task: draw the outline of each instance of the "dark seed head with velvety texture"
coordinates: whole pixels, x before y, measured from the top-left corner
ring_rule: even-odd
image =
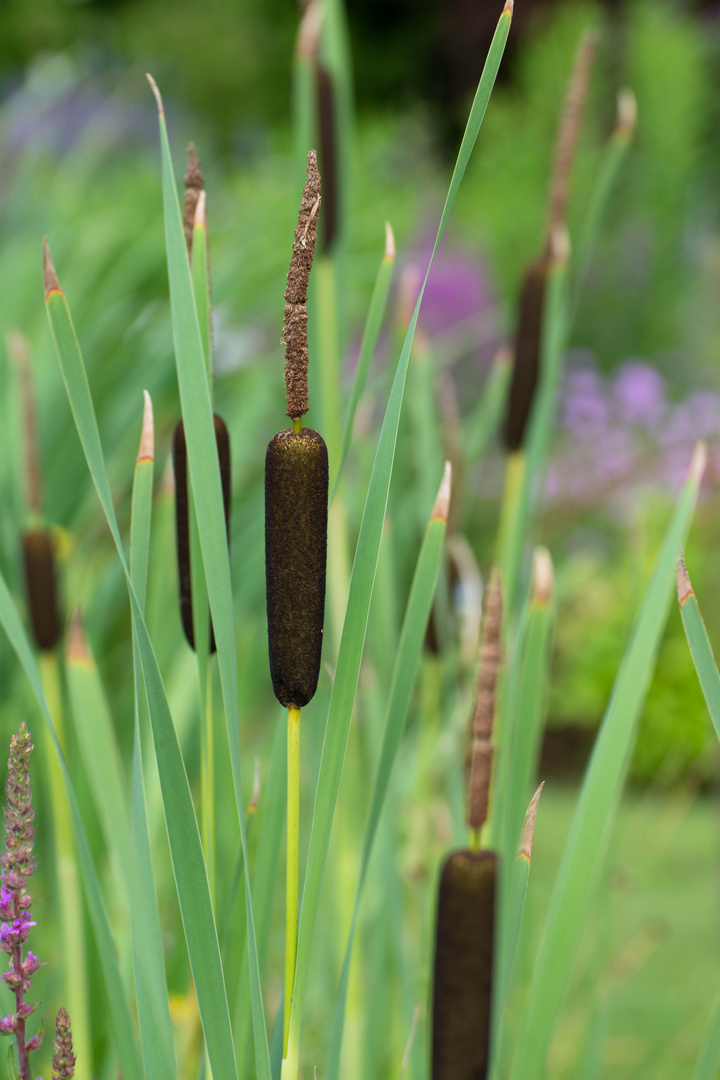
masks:
[[[432,1029],[432,1080],[484,1080],[487,1074],[489,1060],[495,900],[498,857],[494,852],[461,850],[451,853],[443,866],[440,879],[437,916]]]
[[[45,529],[27,530],[22,537],[22,549],[30,619],[34,637],[39,650],[48,651],[53,649],[61,635],[61,625],[58,611],[57,590],[52,533]]]
[[[522,446],[536,391],[539,376],[542,341],[542,326],[545,292],[548,273],[548,260],[542,257],[528,268],[523,284],[520,301],[513,370],[509,392],[505,431],[505,442],[507,450],[511,452],[519,450]]]
[[[325,598],[328,489],[328,456],[324,439],[313,429],[305,428],[298,432],[283,430],[271,440],[267,448],[265,474],[265,525],[267,608],[270,668],[275,695],[284,707],[308,705],[316,690],[321,660]]]
[[[190,646],[195,649],[192,601],[189,529],[189,515],[187,453],[183,422],[180,418],[173,431],[172,452],[176,491],[176,531],[179,583],[179,597],[181,621],[186,638]],[[220,471],[227,536],[229,540],[230,490],[230,456],[229,435],[223,419],[215,414],[213,419]],[[210,628],[210,653],[217,651],[212,624]]]

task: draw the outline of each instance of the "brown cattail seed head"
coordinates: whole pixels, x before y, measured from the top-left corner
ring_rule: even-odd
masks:
[[[180,613],[184,632],[189,645],[195,649],[193,618],[191,576],[187,451],[183,422],[181,418],[176,425],[173,434],[172,449],[176,496],[176,530],[179,582]],[[230,456],[229,435],[225,424],[221,417],[214,415],[213,419],[221,479],[227,536],[229,541],[230,488]],[[217,651],[212,624],[210,630],[210,652]]]
[[[470,737],[466,762],[467,820],[470,828],[478,832],[488,817],[489,797],[493,756],[492,735],[496,704],[496,690],[501,661],[502,593],[499,572],[493,571],[487,586],[485,601],[485,617],[475,702],[470,728]]]
[[[195,215],[200,193],[204,191],[204,180],[193,142],[189,143],[187,153],[188,162],[184,182],[186,192],[183,209],[183,225],[189,256],[192,251],[192,243]]]
[[[267,448],[265,474],[265,526],[267,609],[270,669],[275,695],[285,707],[303,707],[310,701],[316,690],[321,660],[325,600],[328,488],[329,481],[327,447],[317,431],[304,427],[299,433],[286,428],[272,439]]]
[[[455,851],[448,857],[441,871],[437,911],[432,1030],[432,1080],[482,1080],[486,1077],[489,1059],[497,856],[491,851]]]
[[[295,234],[285,293],[284,317],[282,338],[286,354],[285,381],[287,408],[286,415],[292,419],[298,419],[309,411],[307,379],[308,359],[307,326],[307,291],[317,237],[317,221],[320,204],[320,177],[317,167],[316,151],[309,151],[306,182],[303,190],[297,228]]]
[[[62,630],[59,614],[53,537],[48,529],[39,528],[27,531],[22,536],[22,548],[29,612],[33,634],[38,648],[43,651],[51,651],[59,640]]]
[[[514,354],[514,363],[509,392],[505,431],[505,444],[508,451],[512,453],[521,449],[534,400],[539,376],[542,343],[543,315],[548,269],[547,258],[542,258],[528,267],[522,287]]]

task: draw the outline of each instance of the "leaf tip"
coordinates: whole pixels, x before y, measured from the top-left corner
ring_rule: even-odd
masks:
[[[544,786],[545,781],[542,781],[532,798],[526,813],[521,831],[517,854],[518,857],[525,857],[530,864],[531,858],[532,848],[537,811],[541,793]]]
[[[689,473],[689,479],[699,484],[702,480],[707,463],[707,443],[701,439],[696,444],[694,450]]]
[[[514,0],[506,0],[502,13],[503,15],[508,14],[511,19],[513,14],[514,8]]]
[[[155,98],[157,104],[159,116],[160,118],[164,118],[164,110],[162,100],[158,86],[153,77],[148,73],[146,73],[146,77],[149,83]]]
[[[154,424],[152,403],[150,395],[147,390],[143,390],[144,401],[142,427],[139,449],[136,464],[138,464],[142,461],[148,461],[153,462],[154,458]]]
[[[684,554],[681,550],[676,567],[676,582],[679,605],[681,609],[689,598],[694,595],[694,592],[685,563]]]
[[[385,221],[385,245],[384,258],[387,260],[394,260],[396,253],[396,244],[393,230],[389,221]]]
[[[547,547],[540,545],[535,548],[533,556],[532,577],[532,598],[535,603],[541,606],[546,606],[551,602],[554,589],[554,572],[552,559]]]
[[[90,661],[90,656],[81,610],[78,606],[72,614],[68,633],[66,649],[66,659],[71,662],[86,663]]]
[[[616,123],[614,133],[616,138],[629,142],[634,137],[637,121],[637,102],[634,92],[628,88],[623,88],[618,92],[617,103]]]
[[[207,225],[206,204],[206,193],[204,189],[199,194],[194,216],[194,228],[198,228],[201,227],[206,229]]]
[[[431,516],[431,520],[439,519],[447,523],[449,511],[451,494],[452,466],[448,459],[445,463],[443,476],[441,482]]]
[[[52,292],[62,292],[52,259],[47,239],[45,236],[43,243],[43,278],[45,297],[46,301]]]

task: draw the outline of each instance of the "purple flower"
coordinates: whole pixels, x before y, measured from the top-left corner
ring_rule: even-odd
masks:
[[[615,380],[614,393],[619,415],[624,421],[634,424],[642,424],[649,427],[655,427],[662,418],[666,408],[665,388],[663,377],[652,367],[643,361],[630,361],[623,365]]]

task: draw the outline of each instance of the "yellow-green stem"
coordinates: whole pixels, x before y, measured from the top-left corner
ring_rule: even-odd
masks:
[[[302,417],[293,418],[293,433],[300,433],[302,430]]]
[[[72,819],[63,777],[54,745],[47,734],[43,746],[52,809],[53,837],[57,882],[57,900],[60,910],[62,961],[64,974],[63,1003],[73,1020],[73,1040],[77,1061],[75,1074],[79,1080],[88,1080],[92,1075],[92,1053],[90,1035],[89,998],[82,898],[74,847]],[[39,663],[45,697],[63,753],[66,749],[58,660],[54,653],[42,652]]]
[[[288,710],[287,755],[287,849],[286,872],[286,934],[283,1057],[287,1058],[297,953],[299,884],[299,798],[300,778],[299,773],[300,721],[301,709],[291,706]]]
[[[520,568],[525,527],[524,516],[523,495],[527,458],[523,450],[518,450],[510,454],[507,462],[505,483],[498,536],[498,543],[496,560],[500,568],[504,606],[507,613],[512,611]]]

